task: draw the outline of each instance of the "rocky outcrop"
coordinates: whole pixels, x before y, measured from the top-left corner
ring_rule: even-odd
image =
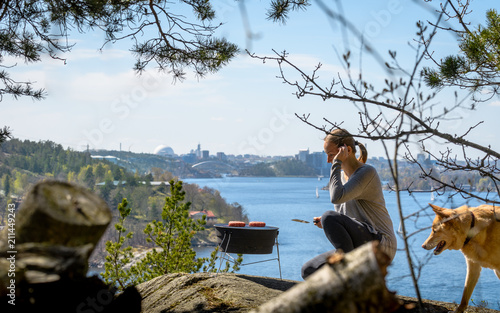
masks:
[[[264,277],[226,273],[213,274],[209,273],[203,273],[187,274],[177,273],[161,276],[137,286],[142,298],[142,312],[146,313],[165,312],[177,313],[228,312],[249,312],[274,299],[301,282]],[[434,313],[444,313],[457,307],[457,304],[434,301],[424,300],[424,306],[425,312]],[[395,312],[399,313],[408,312],[418,312],[416,298],[397,296],[402,306]],[[468,313],[498,313],[499,311],[484,308],[468,307]]]
[[[136,287],[142,297],[142,312],[152,313],[157,312],[170,312],[174,313],[189,312],[247,312],[276,297],[296,284],[296,281],[283,280],[253,276],[224,273],[215,274],[211,273],[203,273],[187,274],[177,273],[161,276],[142,284]]]

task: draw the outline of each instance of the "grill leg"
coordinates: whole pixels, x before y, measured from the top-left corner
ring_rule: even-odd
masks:
[[[280,279],[282,280],[281,266],[280,263],[279,246],[278,237],[278,233],[276,236],[276,241],[277,257],[279,267]]]
[[[220,253],[220,257],[219,267],[217,273],[217,275],[220,271],[222,264],[223,260],[227,259],[226,258],[227,252],[226,252],[231,238],[231,234],[229,232],[229,236],[227,241],[226,246],[224,249],[224,253],[221,249]],[[224,232],[224,236],[221,243],[225,241],[224,240],[226,236],[227,232]],[[218,247],[222,249],[222,246],[220,246]]]

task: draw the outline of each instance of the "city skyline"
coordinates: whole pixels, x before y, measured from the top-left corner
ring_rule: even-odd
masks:
[[[221,161],[250,158],[253,159],[257,162],[264,160],[273,160],[271,161],[294,158],[301,161],[306,162],[308,156],[316,156],[321,155],[322,162],[326,164],[327,162],[327,155],[323,150],[319,151],[312,151],[309,149],[298,149],[295,154],[267,156],[265,155],[243,154],[245,155],[240,154],[236,155],[222,151],[212,151],[201,148],[201,144],[198,144],[196,149],[191,149],[190,152],[177,154],[170,146],[162,145],[158,146],[153,153],[140,152],[146,154],[158,155],[163,157],[182,158],[186,161],[186,157],[190,158],[191,162],[186,163],[196,163],[205,160],[212,159],[223,160]],[[108,157],[99,152],[107,152],[111,151],[127,153],[136,153],[136,152],[121,150],[93,149],[95,150],[89,150],[93,157],[105,158]],[[419,162],[423,162],[431,156],[427,154],[420,153],[416,155]],[[375,159],[378,161],[386,161],[387,159],[382,156],[374,156],[368,155],[368,159]],[[168,150],[168,153],[165,153],[161,150]],[[112,158],[116,158],[114,155]]]

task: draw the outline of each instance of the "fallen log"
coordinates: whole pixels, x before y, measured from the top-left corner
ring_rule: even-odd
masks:
[[[390,260],[378,247],[378,242],[370,242],[349,253],[345,254],[338,252],[329,257],[327,264],[311,275],[303,282],[293,287],[278,297],[269,301],[252,312],[257,313],[271,313],[285,312],[289,313],[300,312],[347,312],[351,313],[362,312],[393,312],[401,305],[394,293],[388,290],[385,283],[385,277]]]

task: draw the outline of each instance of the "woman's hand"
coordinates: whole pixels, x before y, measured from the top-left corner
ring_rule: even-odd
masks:
[[[349,154],[349,151],[347,145],[344,145],[338,148],[338,153],[335,155],[334,160],[338,160],[343,162],[344,161],[346,160]]]
[[[320,228],[322,229],[321,217],[314,217],[313,220],[314,225],[315,225]]]

